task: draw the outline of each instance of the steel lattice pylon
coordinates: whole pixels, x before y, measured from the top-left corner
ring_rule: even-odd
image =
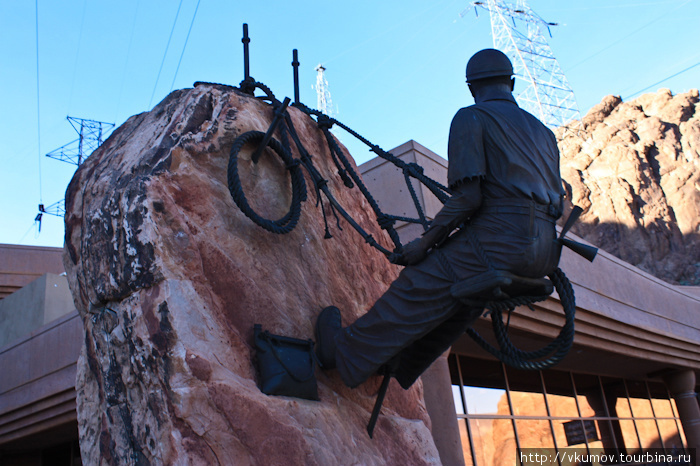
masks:
[[[315,88],[317,95],[317,109],[327,115],[332,117],[334,112],[333,111],[331,97],[327,81],[324,72],[327,69],[320,64],[316,67],[317,75],[316,84]]]
[[[79,135],[78,139],[75,140],[50,152],[45,156],[80,166],[89,155],[102,144],[102,140],[106,131],[114,127],[114,123],[109,123],[67,116],[67,120]],[[38,222],[40,232],[43,214],[47,214],[62,217],[65,215],[65,200],[63,199],[55,203],[45,207],[43,203],[38,206],[39,211],[35,218],[35,222]]]
[[[35,222],[38,222],[40,232],[43,214],[48,214],[60,217],[64,217],[66,212],[65,207],[65,199],[63,199],[47,207],[43,206],[45,205],[40,203],[38,207],[39,211],[35,218]]]
[[[80,166],[84,160],[96,149],[100,146],[105,132],[115,126],[113,123],[109,123],[92,120],[77,118],[68,116],[67,119],[78,134],[79,138],[45,155],[45,156]]]
[[[471,5],[478,14],[478,7],[487,10],[490,14],[493,43],[495,48],[504,52],[513,62],[515,76],[526,85],[526,89],[519,93],[516,98],[520,106],[536,116],[550,128],[554,128],[568,125],[574,120],[581,120],[574,93],[550,48],[544,30],[551,36],[549,28],[557,24],[545,21],[528,6],[526,0],[518,0],[514,3],[501,0],[474,1]]]

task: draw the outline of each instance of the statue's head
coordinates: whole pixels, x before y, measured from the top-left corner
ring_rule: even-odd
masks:
[[[514,88],[513,67],[509,58],[501,51],[494,49],[484,49],[474,54],[467,63],[466,72],[466,79],[472,94],[478,102],[477,97],[484,88],[495,86],[500,87],[503,92],[512,92]]]
[[[466,79],[468,83],[490,78],[501,77],[510,78],[513,74],[513,67],[509,58],[501,51],[494,49],[484,49],[474,54],[468,62],[466,69]]]

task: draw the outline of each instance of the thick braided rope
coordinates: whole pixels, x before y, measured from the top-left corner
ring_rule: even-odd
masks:
[[[399,158],[375,145],[355,131],[334,118],[331,118],[317,110],[313,110],[301,103],[296,103],[295,106],[307,114],[316,116],[317,118],[322,119],[324,127],[329,127],[335,124],[368,146],[371,151],[403,170],[407,163]],[[436,181],[424,175],[422,172],[413,174],[412,175],[427,187],[443,203],[449,198],[450,190]]]
[[[426,217],[415,190],[413,184],[410,179],[410,175],[415,177],[419,174],[422,175],[423,171],[419,165],[412,163],[404,166],[403,171],[405,182],[410,194],[419,216],[419,221],[426,231],[429,227],[429,223]]]
[[[394,227],[396,219],[412,223],[420,223],[427,229],[428,223],[412,184],[408,176],[416,178],[427,187],[444,203],[449,197],[449,189],[424,175],[421,168],[413,164],[409,164],[376,146],[348,127],[318,111],[312,110],[299,102],[295,106],[308,114],[317,116],[317,123],[324,132],[332,158],[345,185],[350,188],[356,185],[370,204],[377,218],[378,223],[389,235],[395,247],[394,252],[388,256],[393,261],[403,248],[398,233]],[[408,188],[419,215],[418,219],[389,215],[382,212],[377,202],[366,187],[329,131],[333,124],[337,124],[364,143],[371,147],[373,151],[403,170]],[[245,142],[253,139],[252,136],[242,141],[237,139],[229,161],[229,189],[234,200],[244,213],[257,224],[274,233],[287,233],[295,227],[300,214],[296,199],[304,200],[306,196],[305,184],[303,194],[293,191],[293,202],[288,214],[276,221],[266,219],[256,214],[246,200],[238,178],[237,163],[237,153]],[[287,133],[291,136],[302,156],[302,162],[315,178],[314,174],[318,174],[311,162],[311,157],[301,143],[290,121],[289,114],[285,114],[286,125],[282,122],[282,131],[284,146],[282,152],[275,149],[291,171],[293,188],[300,185],[297,175],[298,167],[288,160],[281,154],[291,154]],[[261,89],[266,96],[256,98],[270,101],[275,109],[281,104],[268,87],[252,78],[240,82],[242,90],[252,95],[256,89]],[[371,237],[368,243],[386,253]],[[316,186],[317,197],[320,201],[319,192],[320,186]],[[301,183],[304,175],[299,174]],[[278,145],[276,141],[269,144]]]
[[[523,351],[513,345],[507,333],[507,326],[503,321],[503,311],[511,312],[518,306],[529,306],[534,303],[546,300],[549,296],[520,296],[502,300],[489,301],[484,304],[484,309],[489,309],[494,333],[500,349],[494,347],[481,337],[475,329],[469,328],[466,333],[480,346],[488,352],[510,366],[520,369],[529,370],[542,370],[553,366],[566,356],[573,342],[574,334],[575,299],[573,289],[565,274],[558,267],[549,277],[552,281],[560,297],[565,315],[565,323],[557,337],[545,347],[535,351]],[[473,246],[479,259],[492,269],[490,261],[478,240],[467,230],[468,239]],[[448,272],[455,283],[459,278],[443,253],[439,249],[435,251],[441,264]]]
[[[545,300],[547,296],[532,297],[528,296],[523,296],[486,303],[485,308],[489,310],[493,328],[500,350],[493,347],[487,342],[472,328],[466,332],[483,348],[507,364],[520,369],[527,369],[531,370],[548,368],[558,363],[568,352],[573,341],[574,331],[575,300],[571,286],[565,274],[558,268],[549,276],[561,298],[564,309],[566,321],[557,338],[540,350],[528,352],[520,350],[513,345],[507,333],[507,326],[503,322],[502,311],[511,312],[518,306],[528,305]],[[491,262],[481,244],[471,231],[467,229],[468,238],[481,262],[485,264],[489,269],[494,270]],[[536,359],[540,359],[551,354],[551,356],[541,361],[532,361]]]
[[[294,229],[300,217],[302,201],[306,199],[306,187],[304,177],[298,163],[275,138],[269,140],[269,145],[283,161],[291,176],[292,194],[290,209],[286,215],[277,220],[269,220],[257,214],[249,204],[242,188],[238,170],[238,153],[247,142],[260,143],[266,134],[258,131],[250,131],[241,135],[235,140],[230,152],[228,168],[228,185],[229,191],[234,201],[247,217],[263,228],[273,233],[282,234],[288,233]]]
[[[334,152],[341,163],[352,180],[367,200],[376,216],[381,228],[385,229],[389,235],[397,250],[402,247],[399,235],[393,227],[393,221],[389,220],[387,222],[388,217],[381,210],[376,200],[372,195],[337,143],[335,139],[330,132],[329,127],[322,127],[331,152]]]
[[[530,304],[544,300],[547,297],[525,297],[525,303],[522,299],[499,302],[498,310],[491,309],[494,303],[489,303],[485,306],[490,309],[493,329],[500,348],[495,348],[486,341],[473,329],[469,329],[467,333],[484,349],[505,363],[515,368],[527,370],[541,370],[551,367],[561,361],[569,351],[573,342],[574,334],[575,300],[573,289],[564,272],[557,268],[549,277],[554,284],[560,297],[565,317],[565,323],[557,337],[545,347],[535,351],[523,351],[515,347],[509,339],[500,308],[505,304],[511,311],[518,305]]]

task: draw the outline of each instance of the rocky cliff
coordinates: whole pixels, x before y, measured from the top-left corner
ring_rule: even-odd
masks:
[[[663,89],[654,94],[647,94],[625,103],[619,97],[607,96],[582,119],[580,128],[560,129],[557,134],[562,155],[562,174],[569,199],[585,210],[573,232],[625,261],[670,283],[700,286],[700,105],[697,90],[674,96],[669,90]]]
[[[333,229],[334,238],[326,240],[323,217],[311,192],[296,229],[285,235],[270,234],[249,220],[233,202],[227,188],[227,156],[235,138],[248,130],[266,131],[273,117],[270,105],[230,87],[204,84],[172,94],[151,111],[130,118],[77,170],[66,194],[66,240],[64,261],[75,303],[85,323],[85,344],[78,363],[77,398],[81,451],[84,464],[234,464],[238,465],[439,464],[439,457],[431,436],[420,383],[405,392],[393,382],[372,441],[365,429],[379,384],[377,377],[355,390],[346,389],[335,372],[318,374],[321,402],[264,395],[257,387],[252,336],[255,322],[278,334],[305,339],[312,337],[315,317],[325,305],[338,305],[347,323],[366,311],[396,276],[398,271],[349,227]],[[255,211],[268,218],[283,217],[292,199],[289,176],[280,160],[266,153],[256,166],[250,160],[252,146],[241,151],[239,171]],[[308,116],[291,107],[290,113],[300,137],[337,200],[376,240],[387,240],[359,191],[346,189],[336,174],[322,133]]]

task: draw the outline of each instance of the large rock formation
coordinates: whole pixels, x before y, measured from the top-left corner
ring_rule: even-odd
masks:
[[[312,337],[315,317],[325,305],[339,305],[347,322],[362,314],[395,278],[398,270],[346,225],[342,231],[333,227],[334,239],[324,240],[324,220],[311,191],[296,229],[285,236],[268,233],[243,215],[226,189],[228,154],[235,137],[249,130],[266,130],[273,116],[269,105],[227,86],[203,85],[173,93],[150,112],[131,117],[78,169],[66,195],[66,241],[64,261],[75,302],[85,324],[85,345],[78,364],[77,398],[81,451],[84,464],[235,464],[240,465],[439,464],[419,384],[404,392],[393,381],[372,441],[365,429],[379,384],[377,377],[355,390],[346,389],[335,372],[318,374],[321,402],[263,395],[257,388],[252,341],[253,323],[260,323],[274,333],[303,338]],[[240,167],[250,202],[257,211],[268,218],[279,218],[285,213],[291,199],[289,177],[281,163],[268,153],[257,165],[251,164],[251,146],[242,151]],[[293,108],[289,110],[301,138],[341,204],[375,239],[386,240],[358,191],[345,188],[332,167],[324,137],[310,118]]]
[[[622,102],[619,97],[607,96],[582,119],[580,129],[558,130],[562,158],[562,175],[570,199],[585,210],[573,232],[629,263],[669,282],[690,285],[700,285],[700,107],[697,89],[674,97],[669,90],[662,89],[655,94],[647,94],[629,102]]]

